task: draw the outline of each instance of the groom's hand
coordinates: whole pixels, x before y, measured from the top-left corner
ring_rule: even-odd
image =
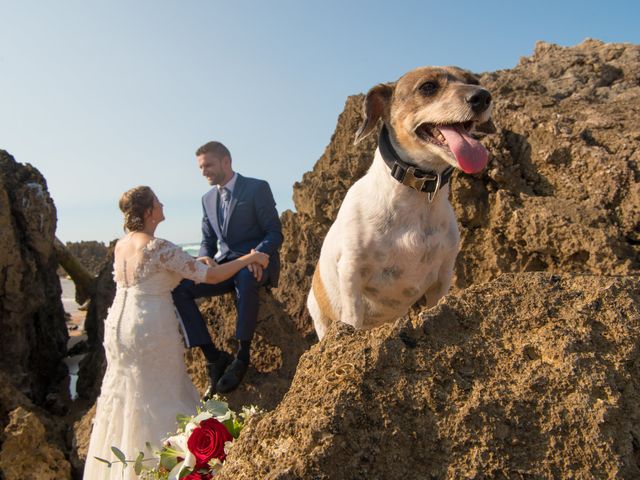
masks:
[[[258,282],[260,282],[262,278],[263,273],[263,269],[262,266],[256,263],[252,263],[247,266],[248,270],[252,273]]]

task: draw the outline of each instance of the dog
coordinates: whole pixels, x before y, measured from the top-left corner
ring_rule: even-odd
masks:
[[[425,295],[428,308],[433,306],[449,291],[460,240],[455,214],[448,199],[450,179],[455,167],[469,174],[481,172],[488,162],[488,152],[470,132],[479,125],[491,125],[492,96],[471,73],[456,67],[419,67],[407,73],[394,83],[374,85],[365,96],[363,107],[363,121],[355,137],[356,144],[372,132],[381,118],[383,123],[373,162],[367,173],[348,190],[335,221],[325,237],[306,303],[318,336],[321,341],[330,323],[339,320],[358,329],[368,329],[404,316],[412,305]]]

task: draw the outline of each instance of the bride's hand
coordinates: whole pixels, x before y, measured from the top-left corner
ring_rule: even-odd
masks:
[[[196,260],[210,267],[214,267],[218,264],[210,257],[206,256],[204,256],[196,258]]]
[[[247,266],[248,271],[249,270],[254,276],[255,278],[259,283],[262,279],[263,271],[264,269],[257,263],[252,263]]]
[[[251,259],[252,263],[256,263],[260,265],[262,268],[267,268],[267,267],[269,263],[269,256],[265,253],[254,250],[252,250],[251,253]]]

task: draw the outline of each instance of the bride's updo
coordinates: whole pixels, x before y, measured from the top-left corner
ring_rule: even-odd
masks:
[[[152,209],[155,197],[154,193],[149,186],[138,186],[127,191],[122,194],[119,201],[119,207],[124,215],[124,230],[131,232],[140,231],[144,229],[144,217],[145,213]]]

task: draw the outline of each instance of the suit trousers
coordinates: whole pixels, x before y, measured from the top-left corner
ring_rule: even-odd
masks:
[[[252,339],[256,326],[259,307],[259,287],[265,284],[268,280],[268,271],[263,269],[263,276],[259,282],[247,268],[243,268],[233,277],[217,284],[207,284],[203,283],[197,284],[191,280],[185,279],[176,287],[172,293],[173,300],[183,328],[187,347],[194,347],[212,343],[208,329],[195,301],[198,298],[216,296],[228,293],[234,292],[237,313],[236,322],[236,338],[241,341],[247,341]]]

